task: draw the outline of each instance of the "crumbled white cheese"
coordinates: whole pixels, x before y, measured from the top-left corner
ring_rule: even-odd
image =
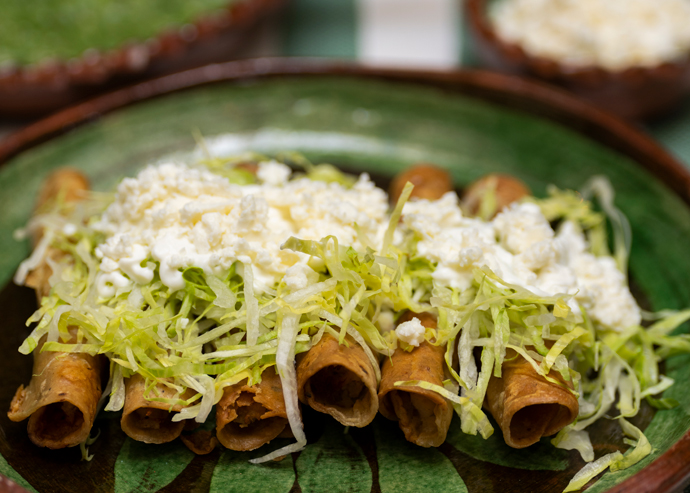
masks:
[[[257,177],[264,183],[272,185],[280,185],[288,181],[291,174],[291,171],[289,167],[282,163],[273,160],[269,161],[261,162],[258,164]]]
[[[142,283],[151,282],[158,261],[161,282],[172,289],[184,288],[182,270],[190,266],[201,267],[205,272],[222,275],[238,260],[252,265],[255,289],[261,292],[277,283],[294,264],[307,262],[307,256],[281,249],[280,245],[292,236],[310,240],[318,240],[327,235],[335,235],[341,244],[362,248],[357,241],[356,225],[372,241],[381,238],[387,225],[387,196],[363,174],[350,190],[338,184],[313,181],[306,178],[286,181],[285,167],[277,163],[264,163],[258,167],[264,183],[258,185],[238,186],[204,168],[189,167],[181,164],[167,163],[145,168],[134,178],[127,178],[119,185],[114,202],[108,208],[94,228],[106,234],[106,240],[96,248],[96,254],[101,260],[101,273],[98,282],[99,294],[104,297],[112,296],[124,281]],[[297,269],[290,272],[288,288],[295,288],[307,282],[312,274]]]
[[[495,216],[493,224],[501,241],[501,245],[513,254],[521,254],[531,249],[535,244],[547,242],[553,238],[554,234],[548,222],[544,217],[538,205],[531,203],[515,203]]]
[[[610,327],[621,329],[640,323],[640,309],[628,289],[623,274],[618,270],[613,257],[596,257],[589,253],[582,253],[571,266],[573,272],[577,278],[577,286],[579,291],[575,298],[582,303],[592,318]]]
[[[470,287],[473,279],[472,270],[477,263],[481,263],[485,249],[495,244],[495,233],[492,227],[481,220],[463,217],[456,193],[450,192],[437,201],[417,200],[406,203],[403,209],[403,223],[410,229],[418,233],[423,239],[417,244],[418,254],[438,264],[432,275],[434,279],[444,285],[463,290]]]
[[[65,236],[69,237],[74,235],[77,233],[78,229],[76,225],[68,222],[63,226],[62,231]]]
[[[518,44],[530,54],[556,60],[566,64],[576,66],[597,65],[614,71],[636,66],[654,66],[664,62],[682,59],[690,52],[690,2],[686,0],[500,0],[494,4],[490,14],[498,34],[507,41]]]
[[[319,277],[318,273],[305,264],[297,263],[286,270],[283,280],[288,288],[294,291],[305,288],[308,286],[317,282]]]
[[[583,305],[593,319],[616,330],[622,330],[631,325],[640,323],[640,310],[629,290],[625,278],[611,257],[596,257],[586,251],[587,247],[583,233],[573,223],[565,222],[556,235],[536,204],[529,203],[513,204],[489,222],[462,217],[457,197],[448,194],[438,201],[419,200],[405,205],[402,223],[419,236],[417,252],[437,264],[432,276],[437,284],[462,290],[467,289],[472,284],[474,268],[487,266],[506,283],[523,287],[540,296],[573,295],[568,304],[575,313],[579,313],[579,304]]]
[[[418,318],[414,317],[409,321],[403,322],[396,327],[395,332],[398,339],[412,346],[418,347],[423,342],[426,329]]]
[[[222,277],[236,261],[251,266],[254,290],[261,293],[282,280],[288,290],[298,290],[318,281],[318,274],[306,265],[308,256],[280,248],[290,236],[310,240],[319,240],[328,235],[335,236],[341,244],[363,249],[358,240],[358,230],[375,245],[380,244],[389,221],[386,195],[363,174],[350,190],[338,184],[301,179],[289,180],[289,169],[278,163],[268,162],[259,165],[261,184],[243,186],[235,185],[206,169],[171,163],[147,167],[137,177],[125,179],[118,188],[115,199],[94,227],[107,237],[94,251],[101,262],[96,282],[99,294],[106,299],[133,285],[150,283],[157,271],[163,284],[174,290],[184,288],[183,269],[194,266]],[[573,223],[565,223],[556,235],[537,206],[529,203],[513,204],[490,222],[463,217],[455,193],[448,193],[437,201],[419,200],[406,203],[403,212],[403,228],[418,234],[417,252],[437,265],[432,277],[437,284],[462,290],[472,286],[474,268],[487,266],[506,283],[521,286],[540,296],[563,294],[574,296],[569,303],[575,313],[583,305],[594,320],[618,330],[640,322],[640,311],[614,261],[608,257],[595,257],[587,251],[585,238]],[[411,344],[423,336],[423,328],[401,324],[399,338]],[[392,323],[383,312],[378,321],[384,331]]]

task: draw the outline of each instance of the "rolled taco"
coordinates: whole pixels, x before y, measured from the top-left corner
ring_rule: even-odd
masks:
[[[462,200],[464,209],[472,215],[481,217],[486,220],[490,219],[507,206],[531,194],[530,190],[525,183],[510,175],[493,173],[483,177],[469,185],[464,194]]]
[[[56,449],[78,445],[87,439],[94,422],[101,393],[102,357],[89,355],[85,353],[67,353],[42,350],[47,336],[43,336],[34,350],[34,362],[31,381],[27,387],[20,386],[11,403],[8,417],[13,421],[21,421],[28,418],[28,436],[35,445]],[[68,169],[62,169],[50,175],[42,187],[36,206],[36,213],[44,212],[57,201],[68,203],[81,200],[88,189],[88,179],[78,172]],[[49,279],[53,270],[46,260],[30,271],[25,280],[26,285],[35,289],[39,300],[50,292]],[[48,247],[44,259],[59,260],[65,253],[55,247]],[[62,342],[78,344],[76,327],[70,327],[70,339]],[[44,232],[36,230],[32,239],[35,246]]]
[[[260,384],[248,386],[246,379],[224,389],[224,393],[216,408],[216,435],[221,444],[232,450],[239,451],[248,451],[256,449],[269,442],[280,435],[288,424],[288,420],[284,400],[281,381],[273,366],[263,371]]]
[[[46,213],[59,207],[57,205],[68,206],[84,199],[90,187],[88,179],[79,171],[68,168],[62,168],[49,175],[44,182],[38,195],[34,210],[35,215]],[[24,284],[36,291],[37,298],[39,303],[43,297],[48,295],[50,291],[49,281],[52,271],[48,261],[58,262],[65,257],[65,253],[57,248],[48,245],[43,262],[30,271],[27,275]],[[35,249],[44,234],[43,230],[39,228],[33,231],[31,237],[32,245]]]
[[[125,380],[125,400],[121,423],[122,430],[130,437],[141,442],[158,444],[170,442],[180,436],[185,426],[185,421],[172,422],[172,419],[177,412],[181,411],[183,407],[179,404],[171,407],[168,403],[147,399],[147,396],[156,396],[162,399],[174,399],[177,393],[174,389],[163,384],[157,384],[150,392],[146,392],[146,380],[140,375],[136,374]],[[180,399],[189,399],[194,393],[189,388]]]
[[[351,336],[346,336],[344,344],[340,345],[337,339],[328,334],[324,334],[318,343],[313,347],[298,361],[297,370],[298,399],[317,411],[331,415],[342,424],[346,426],[364,427],[370,423],[376,415],[379,405],[377,393],[377,384],[375,371],[369,358],[360,345]]]
[[[12,400],[8,414],[10,420],[18,422],[28,418],[28,435],[32,442],[39,446],[56,449],[74,446],[84,442],[88,437],[94,421],[101,392],[101,377],[102,359],[83,353],[66,353],[50,351],[41,351],[46,339],[44,335],[34,353],[33,375],[29,387],[20,386]],[[76,343],[76,330],[72,330],[72,340],[66,342]]]
[[[510,446],[516,448],[523,448],[538,442],[542,436],[553,435],[576,419],[579,409],[577,398],[571,391],[572,384],[564,381],[559,373],[553,371],[547,376],[559,383],[553,382],[538,374],[529,362],[512,350],[508,350],[502,366],[502,378],[491,376],[483,404],[497,421],[503,433],[505,442]],[[530,190],[523,182],[509,175],[497,174],[490,174],[472,184],[466,191],[463,201],[472,214],[484,215],[487,220],[512,203],[530,195]]]
[[[43,213],[54,206],[56,201],[63,204],[73,204],[84,199],[90,187],[88,178],[82,173],[74,169],[68,168],[60,168],[47,177],[39,193],[35,208],[37,214]]]
[[[422,381],[442,386],[445,375],[444,347],[435,346],[424,340],[419,346],[408,352],[398,347],[392,357],[385,360],[381,369],[382,377],[379,389],[380,412],[387,418],[398,422],[408,441],[424,447],[438,447],[444,442],[452,419],[453,408],[450,402],[436,392],[418,387],[395,387],[395,382],[414,380]],[[417,314],[409,312],[401,318],[400,324],[416,316],[425,327],[436,328],[436,319],[429,313]]]
[[[509,349],[502,367],[502,378],[492,376],[489,382],[484,405],[491,413],[502,430],[505,442],[510,446],[516,448],[523,448],[538,442],[542,436],[553,435],[575,420],[579,411],[578,398],[572,391],[572,382],[565,382],[559,373],[554,371],[549,372],[548,376],[559,383],[552,382],[537,373],[529,362]]]
[[[444,378],[444,359],[445,347],[433,345],[425,341],[409,352],[398,347],[392,357],[385,359],[381,369],[382,378],[379,389],[380,411],[387,418],[398,422],[408,441],[424,447],[439,446],[444,442],[452,419],[453,407],[446,399],[435,392],[417,387],[395,387],[395,382],[413,380],[419,380],[442,386]],[[410,182],[415,186],[410,195],[411,199],[437,200],[453,189],[451,178],[447,171],[431,164],[418,164],[397,175],[390,188],[391,201],[396,201],[406,183]],[[401,317],[399,323],[407,322],[416,316],[425,327],[436,328],[436,318],[428,313],[419,314],[408,312]]]
[[[446,193],[453,190],[452,179],[447,171],[435,165],[426,163],[420,163],[412,166],[396,176],[392,182],[389,190],[390,200],[394,205],[400,196],[405,185],[408,181],[415,186],[410,197],[421,199],[434,200],[438,199]]]

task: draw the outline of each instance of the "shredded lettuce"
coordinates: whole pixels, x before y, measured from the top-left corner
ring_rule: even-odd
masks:
[[[280,248],[306,256],[319,278],[295,292],[281,281],[261,292],[255,290],[252,264],[237,262],[223,275],[210,274],[195,266],[183,270],[184,288],[172,291],[161,282],[158,265],[152,257],[144,261],[155,266],[152,282],[113,287],[113,297],[100,298],[96,282],[100,266],[94,250],[104,238],[89,227],[107,203],[104,195],[68,216],[54,211],[33,219],[26,231],[45,231],[33,254],[18,268],[16,280],[23,283],[30,271],[48,260],[51,267],[50,292],[28,323],[38,322],[19,350],[26,355],[35,349],[43,336],[47,338],[43,350],[107,355],[111,363],[105,410],[116,411],[124,408],[124,380],[138,373],[146,380],[146,399],[184,407],[173,419],[205,421],[227,387],[246,379],[252,384],[260,382],[263,370],[275,366],[282,382],[289,424],[296,442],[252,461],[258,464],[302,449],[306,444],[297,395],[294,355],[309,350],[327,332],[344,341],[347,334],[364,349],[380,381],[379,360],[390,356],[399,344],[394,331],[383,332],[377,322],[382,311],[434,312],[438,325],[424,334],[427,341],[446,348],[444,356],[450,377],[443,387],[420,381],[397,382],[395,386],[417,386],[437,393],[449,400],[460,417],[462,432],[489,437],[494,431],[482,407],[491,377],[501,378],[503,363],[509,358],[522,357],[545,379],[563,386],[559,376],[580,401],[580,416],[551,441],[558,448],[578,450],[588,465],[573,478],[566,491],[576,491],[607,468],[617,470],[632,466],[652,451],[644,434],[625,419],[637,415],[642,398],[661,410],[674,406],[674,401],[658,396],[674,383],[659,372],[660,362],[671,355],[690,352],[690,336],[676,333],[679,326],[690,319],[690,310],[647,315],[650,327],[634,326],[618,332],[591,322],[583,306],[573,312],[572,295],[543,296],[507,282],[486,266],[474,268],[472,285],[463,291],[434,282],[435,264],[417,252],[418,237],[400,226],[403,207],[413,189],[408,183],[390,215],[378,251],[374,239],[359,235],[359,251],[328,235],[318,241],[290,237]],[[581,194],[550,188],[547,199],[534,199],[549,222],[572,221],[585,233],[593,254],[614,256],[621,272],[626,273],[631,234],[627,220],[613,204],[612,187],[599,177],[590,182]],[[586,428],[604,415],[616,418],[632,448],[624,455],[618,452],[596,459]],[[201,164],[239,184],[254,183],[253,175],[239,164],[251,162],[257,155],[220,159],[207,155]],[[303,169],[308,178],[351,186],[354,180],[330,165],[314,165],[295,154],[282,156]],[[174,390],[173,398],[164,398],[155,391],[160,384]],[[614,232],[612,247],[607,243],[607,219]],[[60,258],[47,258],[51,248],[64,253]],[[596,211],[590,198],[598,203],[603,212]],[[64,225],[77,224],[76,232]]]

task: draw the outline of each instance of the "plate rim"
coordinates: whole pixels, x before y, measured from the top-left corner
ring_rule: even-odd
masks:
[[[563,90],[543,83],[514,76],[479,70],[417,70],[366,66],[352,62],[309,58],[258,58],[209,65],[141,82],[94,98],[67,108],[40,120],[6,137],[0,145],[0,169],[21,153],[114,111],[142,102],[207,85],[288,77],[347,77],[433,87],[485,100],[555,122],[622,154],[657,177],[690,207],[690,171],[658,143],[636,126],[583,101]],[[606,493],[651,492],[665,493],[678,492],[690,481],[690,430],[684,436],[653,462],[636,474],[610,489]],[[7,482],[0,473],[0,493],[27,491],[10,481],[12,489],[3,489]]]

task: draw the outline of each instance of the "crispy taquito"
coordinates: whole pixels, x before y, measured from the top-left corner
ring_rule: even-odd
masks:
[[[219,442],[228,449],[239,451],[249,451],[257,449],[285,432],[288,422],[281,381],[273,366],[261,372],[261,383],[249,386],[246,379],[224,389],[224,393],[216,407],[216,436]],[[240,163],[235,167],[245,170],[253,175],[257,175],[257,164],[252,162]]]
[[[547,375],[558,383],[553,382],[538,374],[530,363],[512,350],[508,350],[502,366],[502,378],[492,376],[488,386],[484,404],[501,428],[506,443],[513,448],[523,448],[538,442],[542,436],[553,435],[575,420],[579,412],[578,400],[571,390],[572,384],[564,381],[559,373],[552,371]],[[475,182],[467,189],[463,199],[465,206],[474,214],[478,214],[489,219],[512,203],[530,195],[529,189],[523,182],[512,176],[500,174],[490,174]]]
[[[154,396],[163,399],[174,399],[176,395],[175,389],[160,383],[148,392],[146,390],[146,380],[141,376],[136,374],[125,381],[125,401],[121,421],[121,426],[124,432],[132,438],[141,442],[158,444],[170,442],[180,436],[185,426],[185,421],[171,421],[175,414],[183,409],[182,405],[177,404],[171,407],[168,403],[151,400]],[[180,399],[190,399],[195,393],[189,388]]]
[[[374,419],[378,410],[377,384],[375,371],[369,358],[360,345],[351,336],[346,336],[344,344],[339,344],[337,339],[328,334],[324,334],[318,343],[299,359],[297,369],[298,398],[317,411],[329,414],[345,426],[365,427]]]
[[[62,168],[49,175],[42,185],[35,205],[34,214],[40,214],[49,212],[60,204],[68,207],[84,199],[90,187],[88,179],[81,172],[68,168]],[[56,263],[65,257],[65,252],[49,245],[45,255],[46,260],[34,268],[27,275],[23,284],[35,290],[39,304],[41,299],[49,294],[51,288],[49,281],[52,271],[47,258]],[[45,232],[41,229],[32,231],[31,241],[35,249]]]
[[[260,383],[252,386],[247,386],[247,379],[224,389],[224,393],[216,408],[216,435],[221,444],[232,450],[241,451],[248,451],[256,449],[272,440],[280,435],[288,424],[287,416],[283,394],[281,381],[273,366],[263,371]]]
[[[408,441],[424,447],[440,446],[445,440],[453,413],[453,407],[447,399],[435,392],[419,387],[394,386],[396,382],[415,380],[427,382],[441,387],[445,378],[444,346],[436,346],[425,341],[410,352],[397,348],[392,358],[386,358],[382,367],[382,378],[379,390],[380,412],[387,418],[398,422]],[[409,312],[401,318],[400,324],[415,317],[427,328],[436,328],[436,319],[429,313],[417,314]]]
[[[469,185],[462,196],[463,208],[472,215],[481,217],[486,220],[490,219],[509,205],[527,196],[531,195],[531,191],[524,182],[512,176],[503,174],[494,173],[485,176]]]
[[[102,360],[84,353],[64,353],[52,351],[41,351],[46,339],[44,335],[34,352],[33,376],[28,387],[20,386],[12,400],[8,416],[13,421],[21,421],[29,417],[27,429],[29,438],[37,445],[53,449],[63,448],[78,445],[87,439],[94,421],[101,392],[101,374]],[[75,336],[70,342],[77,342]]]
[[[489,382],[485,399],[485,407],[490,411],[502,430],[505,442],[510,446],[516,448],[523,448],[538,442],[542,436],[553,435],[575,420],[579,411],[578,398],[572,391],[571,381],[566,383],[558,372],[550,371],[548,376],[559,383],[551,382],[537,373],[529,362],[509,349],[502,367],[502,378],[492,376]]]
[[[410,167],[397,175],[392,182],[389,191],[390,201],[395,204],[400,196],[405,185],[409,181],[414,187],[411,197],[421,199],[436,200],[442,197],[445,193],[453,190],[452,179],[447,171],[435,165],[424,163],[420,163]]]
[[[435,392],[417,387],[395,387],[395,383],[400,381],[419,380],[442,386],[445,373],[444,346],[435,346],[425,341],[417,347],[408,352],[398,347],[391,358],[386,358],[381,369],[382,378],[379,389],[380,411],[387,418],[398,422],[408,441],[424,447],[439,446],[444,442],[452,419],[453,409],[451,404],[443,397]],[[409,199],[437,200],[453,189],[451,178],[447,171],[431,164],[417,164],[396,176],[390,188],[390,198],[394,204],[408,181],[414,185]],[[417,314],[408,311],[398,322],[402,323],[417,317],[425,327],[436,328],[436,318],[429,313]]]
[[[37,445],[55,449],[78,445],[87,439],[94,421],[101,392],[102,357],[94,357],[84,353],[66,353],[42,350],[47,336],[43,336],[34,352],[34,363],[31,381],[28,387],[20,386],[11,403],[8,415],[12,421],[21,421],[28,418],[28,437]],[[40,192],[36,207],[37,213],[44,212],[58,200],[67,204],[82,199],[89,187],[87,178],[77,171],[63,168],[49,176]],[[25,284],[35,289],[39,300],[50,292],[49,279],[53,271],[47,261],[34,268],[27,276]],[[45,256],[57,262],[65,255],[62,251],[49,246]],[[70,339],[66,343],[78,343],[76,327],[70,327]],[[43,232],[38,230],[33,236],[34,246],[38,242]]]

